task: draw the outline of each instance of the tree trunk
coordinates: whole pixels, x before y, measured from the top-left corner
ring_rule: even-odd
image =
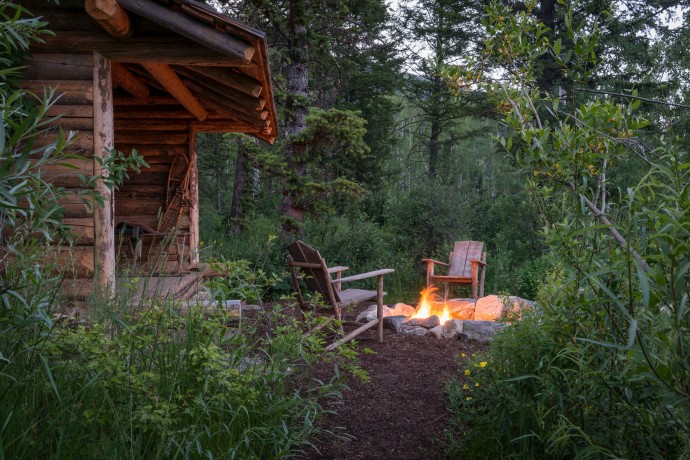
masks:
[[[431,127],[429,147],[429,167],[428,172],[429,178],[433,179],[437,177],[439,150],[439,137],[441,133],[441,122],[438,117],[432,114],[431,121]]]
[[[245,193],[249,178],[248,173],[246,152],[239,139],[237,142],[238,147],[232,199],[226,229],[227,235],[237,234],[241,229],[244,216],[244,210],[242,204],[242,199]]]
[[[287,94],[286,108],[287,114],[284,132],[288,140],[284,150],[289,176],[284,187],[281,208],[281,230],[284,236],[289,236],[301,238],[303,235],[304,209],[297,200],[298,190],[301,185],[301,180],[306,174],[306,165],[304,158],[306,145],[289,140],[305,129],[304,119],[307,113],[308,79],[308,62],[309,54],[307,16],[308,0],[291,0],[289,4],[289,47],[288,54],[290,59],[287,69]]]
[[[544,53],[539,59],[541,66],[541,72],[537,78],[537,84],[542,91],[550,94],[560,76],[559,66],[552,55],[548,53]],[[554,40],[556,21],[556,0],[541,0],[537,16],[542,23],[549,28],[550,39]]]

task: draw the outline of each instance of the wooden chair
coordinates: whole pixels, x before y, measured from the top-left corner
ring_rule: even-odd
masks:
[[[301,241],[297,241],[288,246],[288,263],[294,288],[297,294],[301,310],[307,310],[309,306],[301,290],[300,283],[300,276],[309,291],[320,295],[333,311],[333,317],[341,322],[343,326],[357,325],[356,329],[330,345],[326,349],[332,349],[354,338],[372,327],[377,326],[379,343],[383,343],[383,297],[385,293],[383,289],[383,275],[394,272],[394,269],[383,269],[342,278],[342,273],[349,267],[339,266],[329,268],[317,250]],[[377,318],[363,325],[352,322],[342,322],[342,307],[372,299],[376,299],[377,305]],[[377,290],[341,289],[341,284],[373,277],[377,277]],[[331,275],[336,275],[334,280]]]
[[[486,261],[486,252],[483,251],[483,243],[475,241],[460,241],[455,243],[454,250],[450,253],[449,264],[432,259],[422,259],[427,265],[427,270],[426,283],[428,288],[431,284],[441,283],[445,283],[445,292],[444,297],[447,298],[450,284],[465,285],[470,285],[472,298],[476,299],[484,296],[484,285]],[[442,265],[448,267],[446,275],[437,275],[434,270],[436,264]]]

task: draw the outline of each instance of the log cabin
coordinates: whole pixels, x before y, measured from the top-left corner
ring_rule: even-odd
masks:
[[[75,243],[59,250],[67,274],[65,286],[68,298],[79,305],[96,294],[113,297],[119,273],[128,270],[133,262],[145,267],[155,263],[154,273],[179,275],[192,272],[199,267],[199,210],[196,135],[202,132],[239,132],[272,143],[277,136],[276,113],[272,91],[265,34],[193,0],[61,0],[59,5],[45,0],[29,0],[21,2],[33,15],[44,18],[54,35],[44,37],[45,42],[32,46],[32,54],[25,60],[24,87],[39,94],[49,88],[61,96],[48,113],[64,131],[78,132],[69,149],[84,159],[72,160],[72,168],[55,164],[44,169],[43,177],[72,192],[63,201],[65,223],[70,226],[76,236]],[[117,190],[109,189],[102,180],[96,181],[94,188],[104,199],[104,206],[90,206],[76,197],[83,182],[79,176],[101,176],[100,160],[112,154],[113,148],[126,153],[135,149],[150,165],[139,174],[131,174]]]

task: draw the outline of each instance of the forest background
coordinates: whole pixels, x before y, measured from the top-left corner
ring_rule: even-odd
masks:
[[[383,1],[215,2],[217,7],[268,33],[278,107],[281,111],[281,138],[273,147],[235,135],[206,135],[199,141],[203,256],[247,259],[272,272],[284,271],[284,242],[291,237],[302,237],[318,248],[326,259],[358,271],[384,266],[397,269],[387,286],[391,300],[414,301],[423,283],[422,257],[446,260],[454,241],[472,239],[485,242],[489,257],[486,291],[533,298],[548,274],[551,255],[540,235],[543,228],[553,223],[554,195],[545,203],[531,179],[493,139],[506,131],[502,118],[480,86],[469,84],[456,93],[442,73],[443,64],[464,65],[482,56],[486,35],[482,23],[488,2],[474,0],[401,2],[394,9]],[[543,60],[538,78],[540,89],[551,91],[571,91],[570,97],[582,102],[611,93],[626,94],[635,89],[650,99],[680,103],[685,96],[683,42],[688,33],[682,17],[684,2],[658,2],[578,1],[576,19],[602,23],[596,53],[603,58],[586,79],[573,88],[555,63]],[[605,189],[608,207],[646,172],[639,158],[630,155],[616,164]],[[684,107],[646,102],[641,108],[658,122],[647,132],[673,130],[666,135],[682,134]],[[555,0],[540,2],[534,13],[558,36],[565,34],[564,6]],[[285,293],[290,289],[287,282],[277,288]]]

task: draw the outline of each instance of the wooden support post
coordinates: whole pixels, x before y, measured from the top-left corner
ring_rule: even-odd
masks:
[[[383,343],[383,280],[383,275],[377,275],[377,314],[378,322],[377,327],[378,337],[379,343]]]
[[[150,95],[150,88],[135,75],[127,69],[125,65],[120,63],[112,62],[111,65],[113,80],[119,84],[123,89],[138,99],[147,99]]]
[[[208,112],[194,96],[184,84],[173,70],[167,64],[144,63],[143,66],[173,97],[200,121],[205,121],[208,117]]]
[[[103,179],[96,180],[95,191],[103,197],[103,206],[94,206],[94,274],[97,293],[107,300],[115,296],[115,250],[114,227],[114,191],[105,184]],[[94,150],[93,171],[95,176],[107,176],[108,172],[102,169],[96,159],[107,159],[114,144],[114,123],[112,89],[112,80],[110,62],[98,53],[94,53],[93,60],[93,81],[94,87],[93,108]]]
[[[200,227],[199,206],[199,186],[198,163],[198,159],[196,137],[196,132],[193,128],[189,128],[189,149],[188,156],[191,168],[189,185],[190,191],[191,206],[189,210],[189,234],[190,256],[190,266],[197,267],[199,263],[199,247],[200,238],[199,231]]]
[[[127,38],[131,36],[133,31],[127,12],[118,4],[116,0],[85,0],[85,10],[104,30],[114,37],[119,38]]]

